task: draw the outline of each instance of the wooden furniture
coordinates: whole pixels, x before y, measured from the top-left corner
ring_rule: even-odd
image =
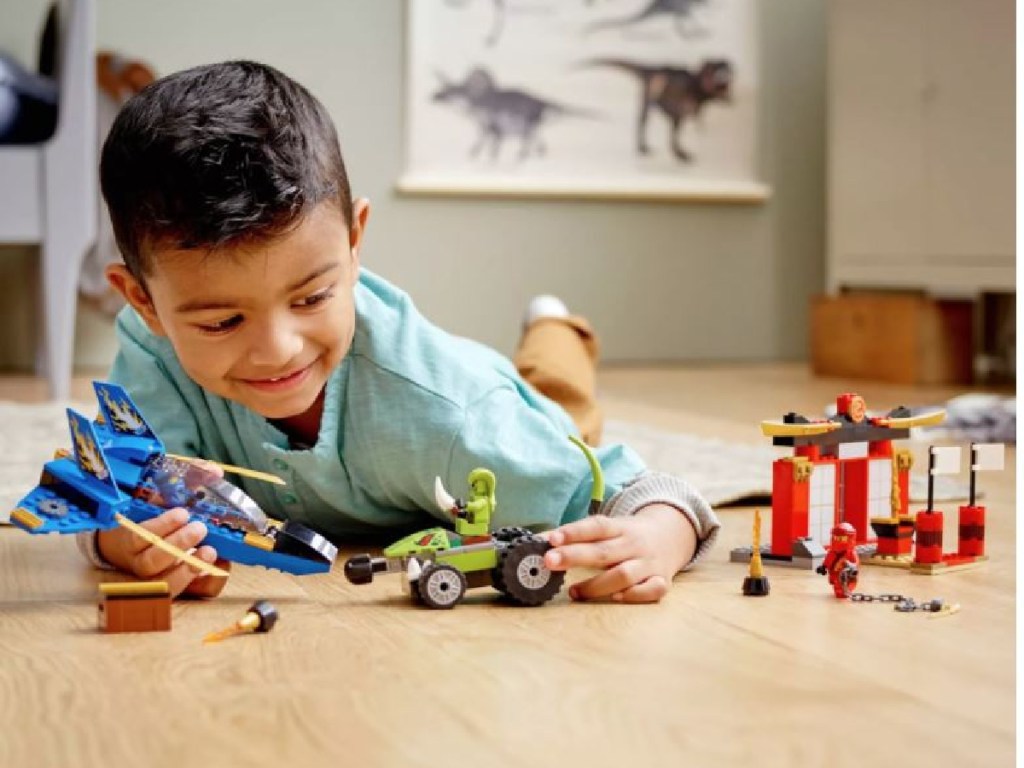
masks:
[[[0,146],[0,242],[41,245],[42,300],[38,311],[43,329],[41,362],[54,400],[67,398],[71,376],[79,273],[83,258],[96,237],[99,209],[96,111],[97,93],[94,57],[95,0],[64,0],[61,5],[57,52],[59,96],[57,129],[53,137],[43,144],[26,146]]]
[[[871,379],[906,384],[968,384],[973,380],[972,367],[974,344],[973,324],[974,308],[971,301],[950,299],[941,300],[914,293],[874,292],[856,291],[835,296],[817,296],[811,300],[811,364],[815,374],[856,379]]]
[[[730,548],[750,543],[754,508],[722,509],[723,532],[717,548],[657,605],[571,604],[564,594],[538,610],[504,607],[482,592],[453,612],[415,609],[390,578],[355,588],[340,573],[298,578],[255,568],[237,567],[220,599],[175,602],[173,632],[107,636],[95,630],[95,584],[103,575],[86,566],[69,537],[32,537],[11,528],[0,529],[0,707],[5,726],[0,753],[4,765],[97,766],[263,765],[484,766],[854,766],[1013,765],[1015,742],[1015,476],[1010,470],[984,475],[990,561],[975,570],[933,578],[865,567],[858,586],[867,593],[899,592],[923,601],[937,596],[962,605],[960,613],[944,618],[895,613],[890,604],[856,604],[835,599],[824,577],[808,572],[766,567],[772,594],[755,599],[740,595],[747,567],[727,562]],[[843,387],[842,381],[815,379],[801,366],[756,365],[705,369],[615,369],[602,371],[598,381],[609,416],[673,430],[761,444],[758,422],[786,411],[819,412]],[[235,621],[256,598],[270,598],[282,615],[275,631],[203,646],[203,635]],[[955,390],[866,383],[860,390],[869,403],[941,403]]]

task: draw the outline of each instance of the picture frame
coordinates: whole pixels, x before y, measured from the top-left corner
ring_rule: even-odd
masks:
[[[422,195],[628,199],[761,203],[771,192],[757,177],[757,0],[407,0],[407,55],[405,168],[396,186],[401,193]]]

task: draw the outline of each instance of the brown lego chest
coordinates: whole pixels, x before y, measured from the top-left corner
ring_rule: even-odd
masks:
[[[98,606],[98,625],[101,630],[108,633],[163,631],[171,630],[171,598],[168,586],[165,582],[126,582],[104,584],[100,585],[101,596]]]

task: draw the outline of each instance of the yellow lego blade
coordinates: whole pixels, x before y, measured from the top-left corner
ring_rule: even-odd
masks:
[[[116,521],[153,545],[172,555],[206,575],[227,577],[229,572],[201,560],[173,545],[122,515],[118,513],[114,515]]]
[[[912,427],[933,425],[941,423],[944,419],[946,414],[945,409],[915,416],[900,418],[887,418],[879,421],[879,425],[897,429],[903,429]]]
[[[820,422],[797,424],[786,423],[778,420],[767,420],[761,422],[762,435],[773,437],[796,437],[822,434],[836,430],[841,426],[838,422]]]
[[[222,463],[203,458],[202,460],[221,467],[225,471],[279,485],[286,485],[286,481],[275,475],[250,469]],[[188,461],[195,461],[197,457],[191,457],[173,454],[166,454],[168,457]]]

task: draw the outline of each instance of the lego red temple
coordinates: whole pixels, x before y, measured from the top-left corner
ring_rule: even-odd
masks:
[[[909,437],[910,427],[938,423],[944,418],[943,410],[915,416],[905,407],[897,407],[881,417],[868,416],[864,398],[851,392],[837,397],[837,414],[829,419],[813,420],[795,413],[786,414],[781,421],[762,421],[762,432],[778,446],[792,446],[793,454],[774,461],[773,474],[771,542],[761,554],[765,561],[813,569],[825,559],[824,544],[829,541],[832,528],[843,521],[854,526],[857,546],[873,543],[871,521],[883,526],[891,522],[894,541],[905,537],[908,548],[913,531],[913,520],[901,530],[901,518],[907,517],[911,452],[894,448],[892,441]],[[732,560],[744,561],[750,558],[750,549],[734,550]]]

